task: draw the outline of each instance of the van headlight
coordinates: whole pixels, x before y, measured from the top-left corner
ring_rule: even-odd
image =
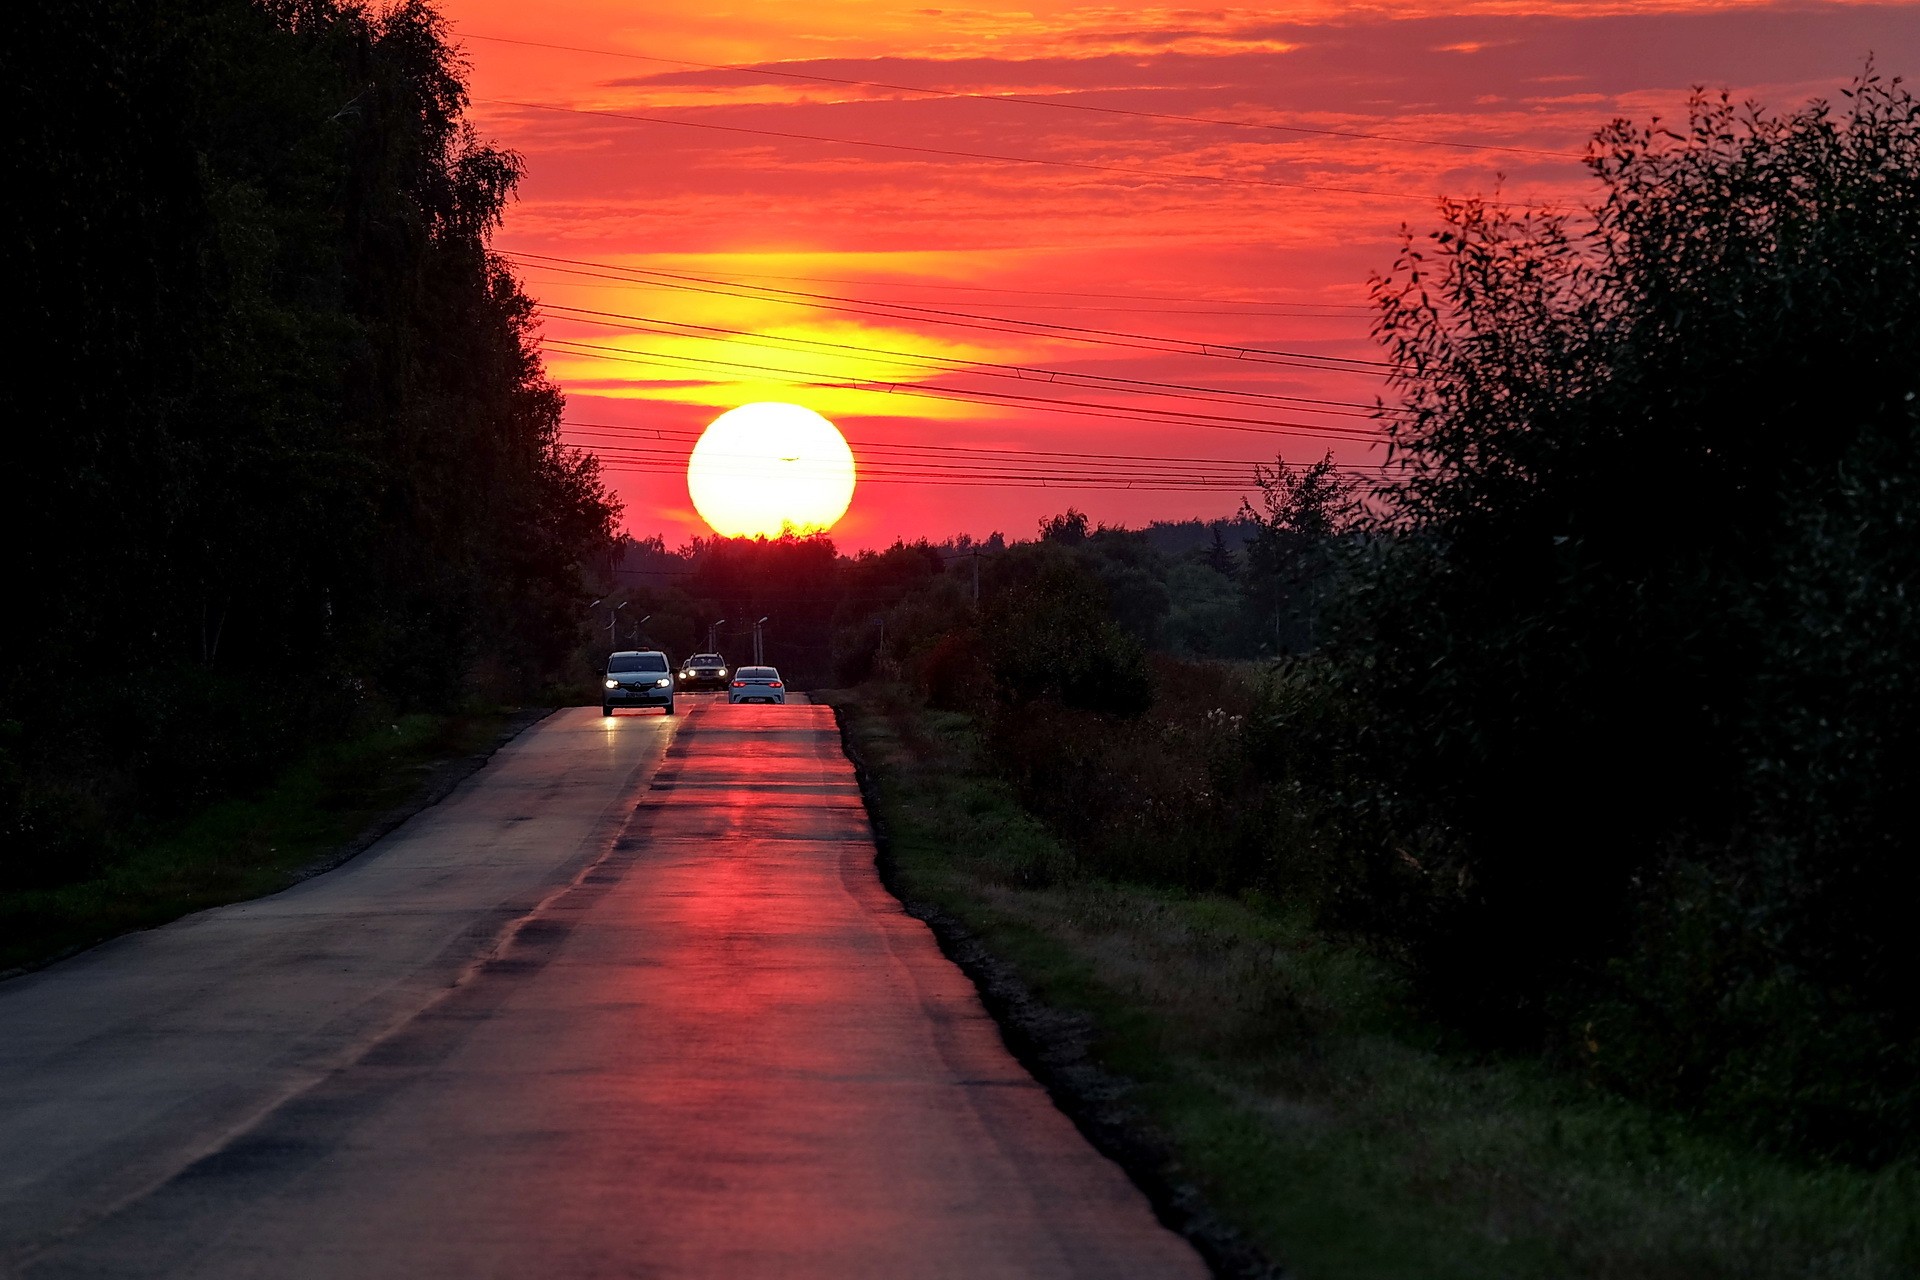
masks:
[[[619,687],[619,682],[613,679],[609,678],[604,680],[604,687],[609,690],[614,689]]]

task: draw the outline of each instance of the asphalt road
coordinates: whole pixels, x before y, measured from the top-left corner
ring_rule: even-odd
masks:
[[[452,796],[343,868],[269,899],[208,912],[0,985],[0,1270],[28,1277],[1203,1277],[1205,1268],[1116,1167],[1092,1150],[1006,1051],[971,986],[879,884],[860,796],[825,707],[729,707],[693,701],[682,717],[565,711],[527,732]]]

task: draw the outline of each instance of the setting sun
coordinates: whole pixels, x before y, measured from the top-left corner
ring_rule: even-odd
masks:
[[[730,537],[775,537],[788,530],[801,533],[829,530],[850,506],[855,484],[855,464],[850,448],[835,426],[821,415],[801,406],[778,402],[759,402],[740,406],[721,415],[706,428],[689,458],[687,477],[689,494],[698,513],[716,533]]]

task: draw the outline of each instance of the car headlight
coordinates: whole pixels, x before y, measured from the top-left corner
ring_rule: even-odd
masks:
[[[656,687],[666,687],[671,685],[671,677],[662,677],[655,681]]]
[[[607,689],[614,689],[619,687],[618,681],[610,678],[604,680],[604,687]]]

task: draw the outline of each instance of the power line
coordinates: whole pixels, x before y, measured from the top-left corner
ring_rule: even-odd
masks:
[[[1251,399],[1311,407],[1308,411],[1343,416],[1377,417],[1382,408],[1357,402],[1210,387],[1041,368],[900,351],[861,344],[765,333],[555,304],[541,304],[545,311],[631,322],[641,327],[624,326],[630,331],[667,336],[687,336],[702,340],[779,350],[796,345],[856,353],[861,358],[935,366],[937,372],[958,372],[1030,382],[1037,380],[1092,389],[1152,394],[1159,398],[1195,400],[1208,403],[1239,403]]]
[[[1062,477],[1058,478],[1012,477],[863,476],[860,483],[953,487],[1069,489],[1128,491],[1245,493],[1251,486],[1249,482],[1163,480],[1151,477],[1134,479]],[[641,474],[682,475],[682,468],[613,459],[603,463],[604,469]]]
[[[1274,465],[1271,458],[1236,458],[1098,453],[1053,450],[1011,449],[945,444],[921,444],[848,438],[849,445],[864,450],[941,454],[954,453],[1014,457],[1043,457],[1074,460],[1117,460],[1162,463],[1206,463],[1249,467]],[[560,426],[577,429],[600,431],[627,436],[649,436],[656,439],[695,441],[704,433],[700,430],[653,427],[563,419]],[[1346,467],[1389,465],[1383,464],[1334,464]]]
[[[710,367],[780,375],[787,384],[828,389],[856,390],[966,403],[983,400],[1071,415],[1146,422],[1167,426],[1182,426],[1277,435],[1305,435],[1333,439],[1369,438],[1365,433],[1329,424],[1294,423],[1158,410],[1145,406],[1113,406],[1091,402],[972,389],[950,388],[935,390],[894,382],[872,381],[821,381],[804,371],[699,357],[641,356],[616,348],[571,340],[547,338],[541,344],[568,354],[581,354],[580,348],[587,353],[610,355],[623,362],[697,368]]]
[[[1253,310],[1231,311],[1196,308],[1126,307],[1092,306],[1073,303],[1021,303],[995,300],[995,308],[1037,311],[1163,316],[1229,317],[1239,319],[1309,319],[1339,321],[1359,321],[1369,309],[1356,304],[1301,304],[1244,302],[1206,299],[1218,306],[1294,308],[1290,310]],[[1045,290],[1005,290],[917,281],[910,284],[867,279],[736,273],[720,273],[720,277],[730,283],[758,280],[780,280],[808,283],[842,283],[884,288],[900,287],[962,289],[977,292],[1049,296]],[[624,291],[665,288],[660,284],[641,281],[622,281],[606,286]],[[879,304],[930,307],[935,304],[922,300],[876,299]],[[523,279],[542,284],[565,285],[577,282],[561,278],[527,276]],[[1107,295],[1060,292],[1052,296],[1073,297],[1099,297]]]
[[[1144,472],[1159,479],[1223,481],[1244,487],[1253,482],[1254,466],[1160,463],[1150,468],[1119,460],[1079,462],[1071,465],[1056,459],[1012,460],[1008,459],[958,460],[893,456],[856,463],[858,476],[1014,476],[1087,478],[1134,478]],[[722,474],[764,476],[773,471],[784,477],[833,478],[846,474],[841,466],[828,460],[794,459],[770,468],[768,459],[760,455],[707,452],[700,455],[702,465]],[[689,464],[691,451],[683,448],[654,448],[637,445],[588,442],[583,445],[601,456],[678,468]],[[1340,471],[1379,472],[1379,465],[1334,464]]]
[[[983,94],[777,70],[760,65],[727,65],[594,48],[552,44],[462,32],[463,38],[735,73],[920,94],[931,97],[1023,105],[1109,115],[1225,127],[1454,149],[1530,155],[1565,160],[1583,160],[1583,154],[1509,145],[1464,142],[1255,121],[1232,120],[1005,95]]]
[[[891,467],[868,464],[856,468],[858,483],[877,479],[904,480],[923,479],[958,480],[962,479],[1079,480],[1151,481],[1178,484],[1224,485],[1243,489],[1252,487],[1251,476],[1214,473],[1155,473],[1137,476],[1090,470],[948,466]],[[686,456],[668,451],[627,450],[614,446],[610,451],[597,451],[604,464],[651,471],[659,474],[684,475],[687,471]],[[745,458],[711,460],[702,456],[702,473],[726,477],[766,477],[769,473],[765,461]],[[783,462],[778,469],[781,475],[795,480],[810,481],[845,474],[833,468]]]
[[[1138,179],[1307,191],[1319,193],[1356,195],[1408,202],[1430,203],[1438,200],[1438,194],[1415,194],[1354,187],[1188,172],[1166,171],[1144,167],[972,151],[838,137],[579,107],[487,97],[478,101],[524,109],[583,115],[622,121],[703,130],[792,141],[805,141],[940,157],[1121,175]]]
[[[1114,406],[1091,402],[956,388],[933,390],[917,384],[877,381],[820,381],[798,370],[697,357],[641,356],[615,348],[561,339],[547,339],[544,344],[565,354],[582,355],[581,347],[588,353],[609,355],[622,362],[680,368],[742,370],[757,374],[773,373],[786,385],[820,389],[849,390],[969,404],[1000,403],[1068,416],[1152,424],[1337,440],[1372,439],[1378,437],[1327,424],[1291,423],[1257,419],[1237,420],[1250,425],[1232,425],[1236,420],[1222,415],[1197,415],[1155,410],[1141,406]],[[1204,417],[1220,417],[1222,421],[1194,421]]]
[[[564,265],[555,269],[577,268],[576,274],[593,275],[594,270],[619,273],[610,279],[658,278],[696,292],[780,302],[793,298],[823,309],[875,315],[877,307],[910,314],[885,316],[894,319],[924,318],[933,323],[1034,336],[1056,336],[1063,340],[1110,346],[1316,368],[1326,372],[1391,373],[1401,368],[1389,362],[1353,357],[1330,356],[1232,344],[1208,343],[1195,340],[1027,320],[804,291],[742,285],[712,278],[508,250],[501,255],[512,259]]]
[[[910,281],[762,273],[716,272],[717,276],[732,280],[777,280],[805,283],[825,283],[896,287],[929,288],[950,291],[1015,294],[1025,296],[1094,298],[1110,300],[1153,301],[1198,301],[1220,306],[1317,308],[1370,313],[1377,309],[1370,304],[1325,302],[1304,303],[1243,299],[1196,298],[1177,295],[1113,293],[1064,290],[1046,290],[999,286],[957,284],[953,282],[916,280]]]
[[[1168,482],[1150,478],[1120,480],[1067,478],[1049,479],[1012,479],[912,477],[863,477],[862,483],[867,484],[970,488],[1078,490],[1117,492],[1210,493],[1245,495],[1251,487],[1245,483],[1215,483],[1211,484]],[[644,475],[679,475],[679,471],[669,468],[652,468],[615,461],[605,464],[604,469],[615,472]],[[1389,487],[1386,483],[1357,478],[1355,484],[1368,493],[1382,492]]]
[[[1246,491],[1256,483],[1256,469],[1270,465],[1266,460],[1107,455],[1051,451],[974,449],[958,446],[859,443],[867,458],[857,464],[858,481],[1026,484],[1042,486],[1189,489]],[[702,433],[677,429],[628,428],[568,421],[562,425],[618,438],[652,437],[658,447],[632,443],[578,442],[615,469],[654,475],[683,475],[691,452],[689,439]],[[764,457],[711,452],[702,457],[718,475],[764,477],[768,471]],[[845,473],[829,463],[796,461],[781,464],[779,474],[803,479],[839,477]],[[1379,481],[1388,464],[1332,463],[1333,468],[1370,484]]]
[[[1109,474],[1017,472],[981,472],[921,473],[862,472],[858,478],[860,484],[921,484],[974,487],[1076,487],[1124,490],[1146,488],[1167,491],[1229,492],[1244,495],[1256,488],[1250,477],[1204,476],[1121,475]],[[601,467],[620,472],[678,478],[685,475],[684,467],[652,459],[602,458]],[[1382,477],[1368,475],[1348,475],[1350,482],[1373,489],[1385,487]],[[720,478],[764,478],[757,472],[707,472]]]
[[[1156,459],[1150,468],[1118,458],[1070,463],[1050,457],[959,459],[884,456],[860,461],[856,470],[861,481],[873,478],[976,478],[985,477],[1066,480],[1108,479],[1125,482],[1146,479],[1214,482],[1245,491],[1256,484],[1256,469],[1272,466],[1267,462],[1199,465]],[[584,440],[574,445],[591,450],[602,459],[649,464],[661,474],[680,474],[688,466],[690,448],[664,449]],[[766,473],[764,459],[725,454],[716,469],[727,475],[763,477]],[[1334,471],[1371,480],[1384,479],[1389,463],[1330,463]],[[783,476],[791,469],[809,478],[830,478],[844,474],[833,466],[784,463],[780,469]]]

